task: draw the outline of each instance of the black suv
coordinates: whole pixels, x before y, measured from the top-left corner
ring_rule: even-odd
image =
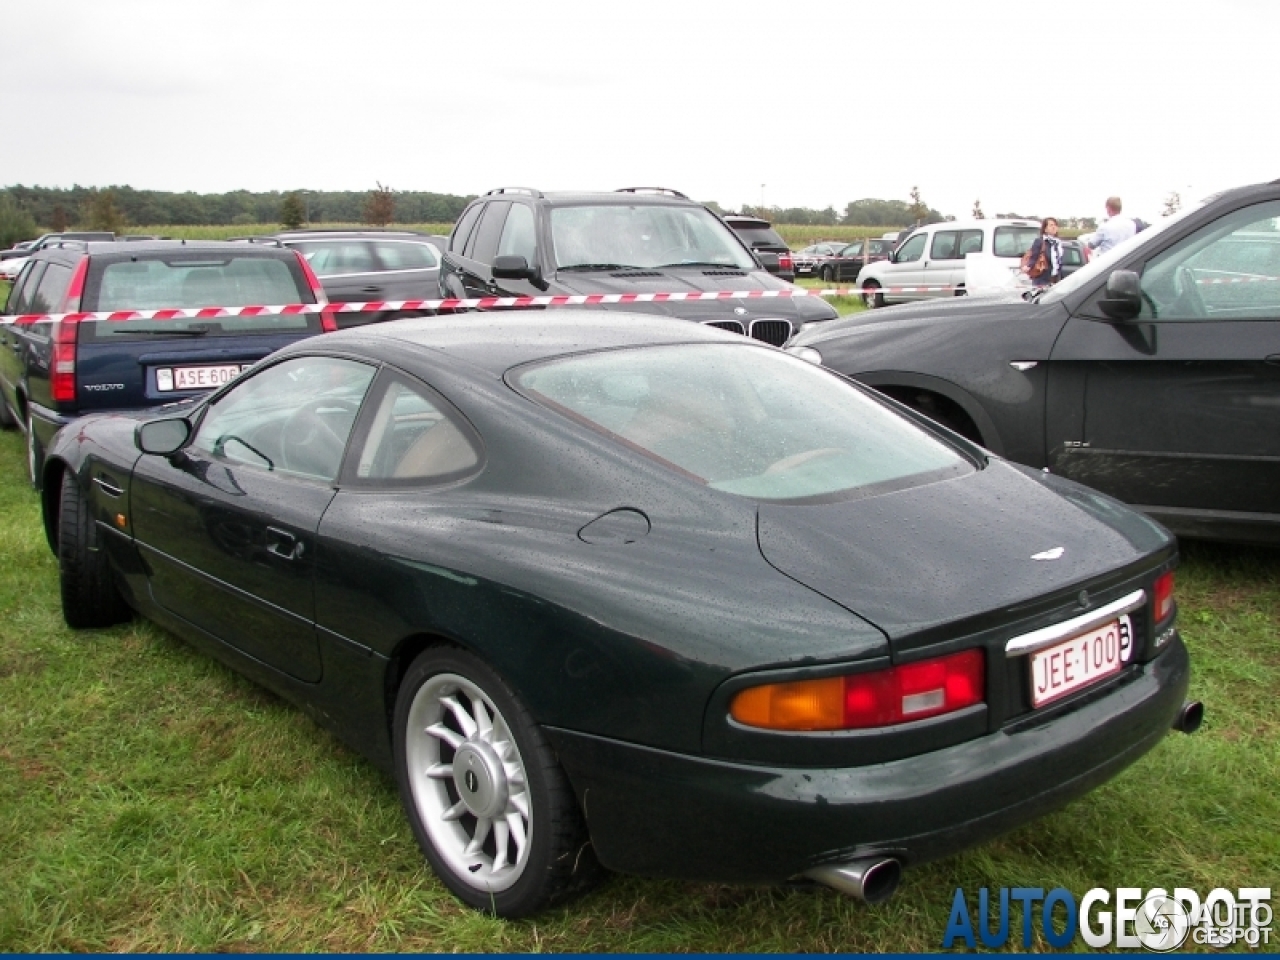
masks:
[[[272,238],[301,253],[319,279],[330,302],[394,301],[432,299],[438,295],[440,255],[446,239],[410,231],[370,230],[297,230],[277,234]],[[336,314],[340,327],[427,314],[433,311],[383,311]]]
[[[44,454],[55,432],[74,418],[89,413],[154,406],[193,397],[217,387],[281,346],[335,327],[332,316],[327,313],[186,319],[79,322],[74,317],[1,327],[4,346],[0,350],[0,426],[21,424],[26,434],[31,482],[39,488]],[[321,287],[298,252],[277,247],[217,242],[192,243],[177,241],[93,242],[62,240],[32,255],[13,285],[4,313],[10,315],[121,311],[327,302]]]
[[[470,204],[454,227],[440,271],[441,295],[456,298],[757,290],[793,290],[793,286],[767,272],[761,262],[772,254],[753,255],[732,230],[710,210],[672,190],[637,188],[608,193],[548,193],[522,188],[493,189]],[[616,309],[664,314],[710,324],[778,345],[809,324],[834,319],[837,311],[817,297],[777,297],[619,304]]]
[[[791,282],[795,280],[795,275],[791,250],[785,241],[767,220],[745,215],[729,214],[722,217],[725,222],[754,253],[769,252],[777,256],[778,266],[775,270],[769,261],[765,263],[767,269],[784,280]]]
[[[787,348],[876,388],[1010,459],[1086,484],[1137,507],[1184,536],[1280,543],[1280,180],[1231,190],[1155,224],[1057,284],[1024,295],[949,298],[860,314],[800,335]]]

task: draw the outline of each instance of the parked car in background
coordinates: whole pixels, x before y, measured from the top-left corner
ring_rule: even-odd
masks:
[[[887,239],[869,238],[855,241],[843,247],[834,255],[824,260],[817,272],[824,282],[852,281],[856,279],[861,269],[869,264],[885,260],[892,252],[893,242]]]
[[[1062,277],[1064,278],[1071,275],[1085,265],[1089,258],[1089,251],[1086,245],[1078,240],[1066,239],[1060,241],[1062,253]]]
[[[901,306],[802,333],[792,342],[804,355],[861,380],[1013,460],[1085,483],[1143,510],[1183,536],[1280,543],[1280,181],[1226,191],[1206,203],[1159,222],[1057,284],[1031,294]]]
[[[224,383],[281,346],[335,327],[329,314],[263,315],[254,316],[83,322],[71,318],[0,327],[0,426],[20,425],[26,434],[29,472],[33,483],[39,487],[45,452],[58,428],[87,413],[155,406],[198,395]],[[11,290],[4,313],[11,315],[120,311],[326,302],[323,291],[298,252],[276,247],[218,242],[145,241],[125,243],[63,240],[33,254]]]
[[[796,276],[815,276],[823,263],[829,258],[837,255],[846,245],[843,241],[825,241],[813,244],[793,253],[793,262]]]
[[[94,241],[109,241],[115,238],[115,234],[109,231],[73,231],[57,233],[47,233],[34,240],[15,245],[10,250],[0,250],[0,261],[26,257],[35,252],[64,239],[71,240]]]
[[[279,233],[272,236],[285,246],[300,252],[319,279],[330,302],[355,302],[436,299],[439,292],[439,270],[441,253],[438,238],[410,231],[382,230],[304,230]],[[428,314],[435,311],[380,311],[375,312],[335,314],[340,327]]]
[[[887,259],[867,265],[859,274],[856,281],[868,306],[879,307],[889,303],[956,296],[965,293],[965,257],[972,254],[995,258],[1005,265],[1014,279],[1020,276],[1021,258],[1039,234],[1039,222],[1029,220],[988,219],[967,221],[951,221],[926,225],[915,230],[893,250]],[[947,289],[933,292],[884,292],[884,288],[902,287],[939,286]]]
[[[449,298],[520,296],[790,290],[794,287],[760,266],[774,256],[766,250],[752,255],[738,235],[710,210],[674,190],[641,188],[605,193],[546,193],[526,188],[498,188],[471,202],[455,225],[440,271],[441,296]],[[836,318],[836,310],[817,296],[696,300],[619,304],[616,309],[657,313],[709,324],[779,345],[807,324]]]
[[[902,869],[983,841],[1070,801],[1113,776],[1178,729],[1193,728],[1202,708],[1183,704],[1191,667],[1176,626],[1174,539],[1148,519],[1069,481],[1009,464],[854,383],[745,338],[654,315],[559,310],[425,319],[362,327],[290,346],[208,398],[166,410],[90,419],[59,435],[46,466],[44,528],[58,555],[64,616],[71,627],[102,627],[138,611],[294,702],[397,778],[403,809],[422,852],[443,883],[468,906],[504,917],[528,916],[590,885],[601,865],[613,871],[715,883],[819,882],[874,902],[892,895]]]
[[[724,221],[739,237],[753,253],[766,252],[774,254],[778,260],[776,270],[771,259],[765,264],[768,271],[789,282],[794,281],[795,275],[791,251],[788,245],[767,220],[749,216],[731,214],[721,217]]]

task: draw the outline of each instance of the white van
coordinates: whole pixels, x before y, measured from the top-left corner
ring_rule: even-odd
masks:
[[[986,219],[966,221],[951,221],[926,225],[916,229],[900,243],[888,259],[868,264],[859,273],[856,281],[868,306],[882,306],[888,303],[963,295],[966,291],[966,256],[991,257],[996,266],[1007,266],[1015,284],[1021,280],[1020,267],[1022,256],[1040,233],[1040,222],[1031,220]],[[891,288],[904,287],[941,286],[949,289],[937,292],[893,292]]]

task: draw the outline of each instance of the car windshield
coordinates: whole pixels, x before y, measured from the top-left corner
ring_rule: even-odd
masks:
[[[752,498],[789,501],[864,496],[973,471],[974,465],[955,450],[832,373],[783,353],[743,344],[688,344],[636,348],[574,356],[519,369],[512,377],[515,386],[530,397],[663,462],[688,477],[713,488]]]
[[[1043,303],[1055,302],[1087,285],[1097,277],[1110,271],[1114,267],[1115,258],[1151,241],[1202,207],[1204,203],[1195,203],[1184,208],[1178,213],[1166,218],[1131,237],[1105,253],[1100,255],[1095,253],[1087,264],[1052,287],[1038,299]]]
[[[92,279],[86,308],[105,312],[173,308],[230,307],[292,304],[303,299],[299,289],[301,278],[286,261],[278,258],[218,255],[197,259],[191,256],[139,259],[108,263],[95,283]],[[291,315],[265,314],[256,316],[161,320],[140,319],[87,325],[81,336],[96,339],[143,336],[269,333],[319,328],[315,315]]]
[[[635,267],[647,269],[688,264],[720,266],[744,270],[757,269],[753,259],[729,229],[708,210],[695,206],[601,204],[552,208],[550,221],[557,269]]]

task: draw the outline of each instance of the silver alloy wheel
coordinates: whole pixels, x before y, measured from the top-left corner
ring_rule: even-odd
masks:
[[[417,812],[433,846],[457,878],[480,891],[495,892],[506,890],[518,881],[525,870],[531,850],[533,810],[522,757],[504,718],[484,691],[473,682],[457,674],[443,673],[430,677],[417,692],[409,709],[405,735],[405,751],[409,782]]]

